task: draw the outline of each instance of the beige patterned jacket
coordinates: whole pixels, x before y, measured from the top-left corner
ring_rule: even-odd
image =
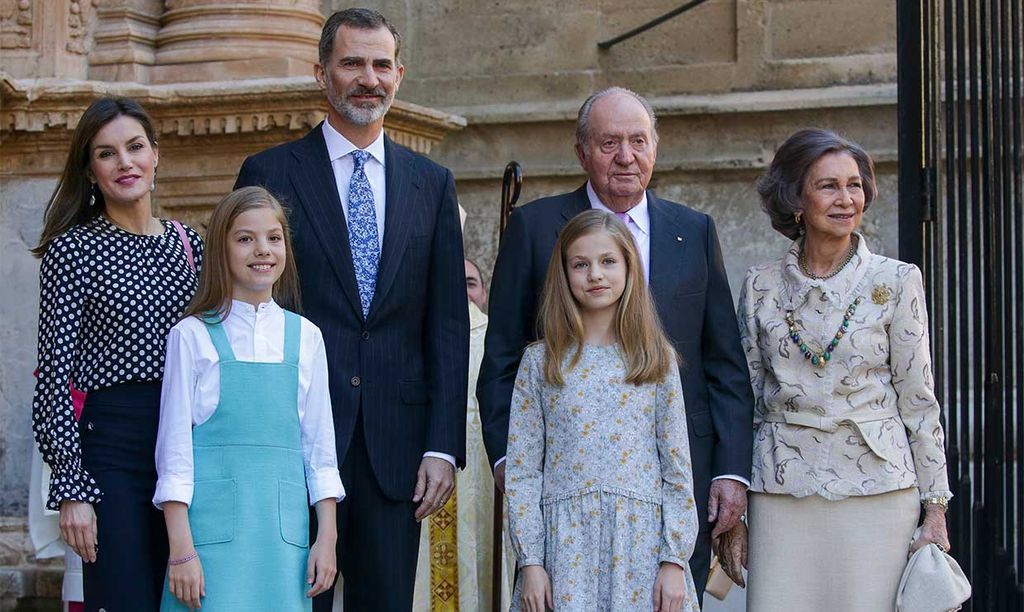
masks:
[[[883,493],[918,486],[923,499],[952,497],[948,484],[940,408],[934,394],[923,283],[918,267],[871,253],[860,236],[857,251],[850,263],[837,276],[823,281],[803,276],[798,264],[800,241],[795,241],[783,259],[749,269],[739,303],[739,323],[755,397],[752,491],[803,497],[816,494],[830,500]],[[858,296],[862,299],[824,369],[811,364],[791,338],[785,312],[792,309],[801,340],[820,355],[842,325],[844,314]]]

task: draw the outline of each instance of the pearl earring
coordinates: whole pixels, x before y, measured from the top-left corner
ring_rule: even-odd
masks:
[[[95,207],[96,201],[95,191],[96,187],[96,183],[91,183],[89,202],[89,207]]]

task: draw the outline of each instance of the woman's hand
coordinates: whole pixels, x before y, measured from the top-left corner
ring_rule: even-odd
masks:
[[[543,612],[554,609],[551,582],[543,566],[539,565],[531,565],[521,568],[522,584],[521,595],[523,602],[523,611],[528,612]]]
[[[950,543],[948,535],[944,508],[937,504],[927,504],[925,508],[925,517],[918,537],[913,543],[910,549],[910,555],[929,543],[937,544],[944,552],[950,552]]]
[[[190,609],[199,609],[201,605],[200,599],[205,596],[205,579],[200,559],[197,557],[187,562],[177,565],[169,565],[168,578],[169,589],[173,595]]]
[[[62,537],[72,550],[82,558],[84,562],[92,563],[96,562],[98,551],[97,520],[92,504],[85,502],[66,500],[60,503],[59,518],[60,530]]]
[[[310,550],[307,563],[307,584],[311,585],[305,596],[310,598],[325,592],[333,587],[337,573],[336,550],[336,540],[324,541],[329,538],[318,537],[316,541]]]
[[[685,571],[678,564],[667,562],[662,562],[655,582],[653,596],[654,612],[681,612],[686,598],[686,590]]]

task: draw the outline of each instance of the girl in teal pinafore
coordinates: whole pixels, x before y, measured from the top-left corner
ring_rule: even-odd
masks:
[[[337,465],[325,351],[321,332],[307,320],[279,305],[298,306],[297,282],[284,213],[279,203],[264,189],[252,186],[230,194],[214,209],[207,236],[207,259],[196,298],[169,335],[157,449],[158,482],[153,502],[164,511],[171,548],[161,611],[195,609],[231,612],[245,610],[309,611],[311,597],[332,587],[336,574],[336,503],[345,495]],[[309,547],[309,505],[315,504],[318,522],[317,540]]]

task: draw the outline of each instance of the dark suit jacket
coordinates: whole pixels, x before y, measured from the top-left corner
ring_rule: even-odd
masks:
[[[682,358],[681,376],[688,422],[695,490],[702,531],[707,531],[706,512],[711,477],[731,473],[748,479],[751,473],[753,399],[745,357],[741,348],[736,317],[714,223],[709,216],[647,193],[650,219],[650,286],[664,329]],[[584,185],[574,192],[538,200],[518,208],[511,214],[495,265],[489,301],[489,322],[477,391],[483,425],[485,445],[492,464],[505,455],[512,390],[523,349],[536,338],[536,314],[547,268],[558,233],[571,217],[591,208]]]
[[[339,462],[344,461],[359,410],[362,410],[367,448],[377,481],[389,499],[412,500],[417,469],[426,450],[452,454],[461,467],[465,462],[465,420],[467,393],[469,329],[461,231],[453,177],[449,170],[385,138],[386,206],[383,242],[375,292],[367,319],[363,321],[345,219],[321,127],[317,126],[303,138],[250,156],[242,166],[235,187],[264,185],[288,210],[305,315],[322,330],[326,347]]]

